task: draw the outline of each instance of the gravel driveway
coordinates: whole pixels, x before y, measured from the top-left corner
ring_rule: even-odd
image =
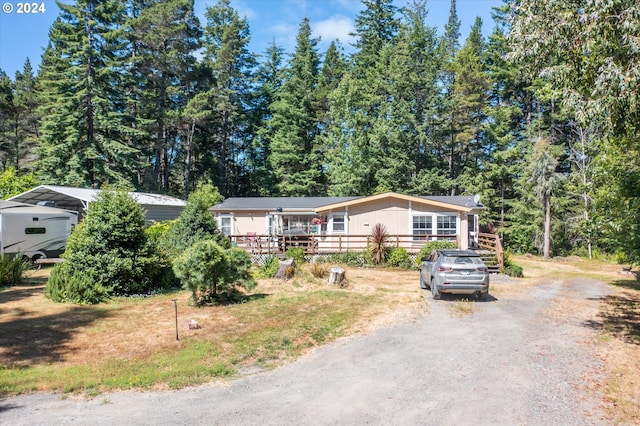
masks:
[[[472,313],[460,317],[454,312],[461,300],[454,298],[433,302],[425,290],[425,315],[365,335],[348,338],[320,348],[296,362],[272,371],[253,374],[236,380],[177,391],[157,392],[126,392],[103,394],[91,400],[80,400],[48,394],[34,394],[0,400],[0,424],[13,425],[256,425],[309,425],[420,424],[431,425],[492,424],[515,425],[589,425],[608,424],[599,406],[599,395],[590,390],[600,377],[601,366],[586,343],[594,331],[583,324],[595,316],[599,298],[608,293],[607,286],[600,282],[583,278],[545,282],[522,294],[496,294],[487,302],[472,302]]]

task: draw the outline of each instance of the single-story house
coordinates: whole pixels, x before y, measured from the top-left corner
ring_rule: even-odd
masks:
[[[456,240],[462,249],[478,244],[478,214],[484,207],[477,196],[414,196],[390,192],[371,196],[357,197],[261,197],[229,198],[209,209],[214,213],[221,231],[240,244],[242,237],[250,239],[264,237],[268,239],[295,231],[311,235],[320,252],[350,249],[356,250],[366,247],[367,238],[376,224],[383,224],[391,237],[404,242],[396,244],[415,250],[429,240],[444,239]]]
[[[35,188],[10,198],[8,200],[24,203],[59,208],[78,212],[79,216],[84,216],[90,203],[95,200],[96,196],[100,193],[101,189],[93,189],[48,185],[41,185]],[[170,220],[178,217],[186,205],[185,201],[165,195],[139,192],[129,192],[129,195],[141,205],[145,211],[145,218],[148,224],[157,221]]]

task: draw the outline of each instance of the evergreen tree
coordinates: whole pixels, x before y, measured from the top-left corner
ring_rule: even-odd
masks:
[[[353,58],[357,73],[365,73],[367,68],[375,64],[378,56],[382,50],[388,43],[393,41],[397,35],[398,27],[398,22],[396,18],[397,9],[392,0],[361,0],[365,8],[356,16],[355,23],[356,33],[351,35],[357,36],[357,40],[355,44],[357,51]]]
[[[14,85],[15,89],[15,106],[16,110],[15,123],[15,139],[16,159],[15,166],[17,169],[26,168],[32,169],[32,165],[36,158],[35,153],[37,141],[40,135],[40,121],[42,117],[38,114],[39,104],[38,94],[40,90],[37,78],[35,77],[29,58],[25,62],[22,72],[16,72]]]
[[[447,127],[449,128],[448,161],[447,170],[454,185],[451,189],[451,195],[468,190],[479,183],[473,181],[487,159],[485,145],[487,114],[488,105],[487,101],[490,84],[489,77],[485,70],[484,59],[484,43],[481,31],[482,21],[477,18],[463,47],[458,52],[452,67],[454,71],[455,78],[450,87],[450,102]]]
[[[540,202],[544,211],[544,232],[542,248],[542,252],[545,259],[550,258],[551,250],[551,228],[552,198],[562,181],[562,177],[557,171],[559,160],[561,153],[558,146],[551,145],[547,139],[538,139],[534,145],[525,172],[527,177],[527,181]]]
[[[246,19],[241,19],[228,0],[219,0],[217,4],[206,10],[207,24],[204,30],[204,64],[211,72],[210,78],[211,84],[200,97],[206,99],[207,135],[212,144],[208,147],[217,164],[217,180],[222,196],[242,194],[250,184],[247,174],[248,167],[246,153],[251,139],[247,131],[251,128],[249,111],[251,100],[250,84],[256,61],[254,55],[249,52],[250,32]]]
[[[49,46],[44,54],[40,75],[42,83],[42,134],[39,140],[39,159],[37,167],[44,181],[75,186],[98,186],[104,182],[127,184],[136,165],[136,148],[125,144],[123,135],[128,130],[118,106],[123,103],[123,94],[117,86],[117,70],[123,67],[119,55],[121,48],[118,32],[125,19],[123,3],[117,1],[78,0],[72,5],[60,3],[61,15],[51,27]]]
[[[382,183],[377,181],[382,175],[375,176],[386,165],[390,151],[397,150],[387,137],[389,128],[385,118],[391,107],[387,103],[391,98],[391,73],[389,68],[393,57],[393,47],[397,43],[398,22],[395,16],[396,9],[390,0],[364,0],[365,9],[356,18],[357,51],[352,58],[353,66],[330,97],[331,107],[329,118],[329,125],[324,135],[328,180],[328,194],[333,195],[365,195],[388,190],[389,176],[385,176]],[[390,139],[397,141],[397,127]]]
[[[319,59],[316,47],[317,40],[311,38],[311,31],[308,18],[304,18],[298,30],[296,49],[289,66],[285,80],[276,100],[271,107],[273,114],[270,125],[274,131],[270,146],[271,151],[270,162],[277,180],[278,193],[284,196],[303,196],[320,195],[324,193],[324,178],[321,166],[319,148],[317,144],[319,105],[317,88],[319,69]]]
[[[145,169],[141,171],[141,186],[146,189],[168,192],[171,188],[171,178],[176,166],[175,160],[184,158],[181,143],[181,113],[188,101],[193,83],[193,72],[195,65],[194,54],[198,47],[201,34],[199,22],[194,13],[193,0],[135,0],[132,4],[132,14],[127,26],[127,49],[132,76],[127,79],[128,89],[133,95],[127,108],[134,113],[137,134],[136,140],[145,157]]]
[[[271,125],[272,112],[271,108],[284,81],[283,49],[273,42],[265,53],[266,60],[260,65],[256,72],[255,78],[257,85],[252,103],[254,107],[252,117],[252,142],[248,156],[248,166],[252,177],[251,181],[252,186],[247,189],[247,195],[255,195],[268,196],[277,194],[276,181],[270,162],[271,151],[270,142],[273,138],[273,129]]]
[[[640,240],[638,236],[640,185],[640,158],[637,154],[640,148],[638,98],[637,87],[640,81],[638,56],[634,53],[640,48],[638,43],[640,6],[637,2],[628,0],[614,0],[606,2],[569,2],[558,0],[527,0],[514,3],[510,40],[513,47],[512,59],[533,72],[539,74],[555,88],[563,93],[563,103],[575,112],[578,123],[585,128],[593,124],[598,126],[596,130],[604,135],[595,164],[597,169],[594,195],[600,209],[598,217],[602,218],[601,227],[607,234],[611,248],[623,250],[631,262],[640,260]]]
[[[14,124],[16,113],[15,109],[13,85],[11,79],[7,76],[5,72],[0,69],[0,165],[3,171],[11,167],[15,167],[18,158],[15,147],[14,135],[15,133]]]

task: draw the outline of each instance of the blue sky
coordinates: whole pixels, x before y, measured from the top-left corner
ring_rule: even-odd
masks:
[[[332,39],[339,39],[346,49],[352,40],[348,33],[353,32],[354,18],[362,8],[362,3],[358,0],[232,0],[232,5],[240,14],[248,19],[252,36],[251,51],[262,54],[273,40],[288,52],[292,52],[295,46],[295,38],[301,21],[305,15],[309,18],[314,36],[322,39],[318,47],[321,53],[325,51]],[[22,70],[26,57],[30,58],[33,67],[37,71],[42,53],[47,44],[49,28],[59,14],[59,9],[54,0],[40,0],[35,3],[43,5],[44,13],[18,13],[19,3],[27,3],[19,0],[0,0],[0,68],[13,79],[16,71]],[[461,31],[464,40],[477,15],[483,19],[483,32],[488,35],[494,27],[491,17],[492,8],[503,4],[503,0],[457,0],[457,10],[461,23]],[[427,23],[438,28],[439,34],[448,19],[450,0],[428,0],[427,5],[428,10]],[[195,0],[196,13],[204,25],[204,15],[206,8],[215,4],[217,0]],[[395,0],[398,7],[408,3],[403,0]]]

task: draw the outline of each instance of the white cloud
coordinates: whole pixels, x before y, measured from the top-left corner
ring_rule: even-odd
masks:
[[[353,20],[342,15],[334,15],[333,17],[316,23],[311,23],[312,29],[314,36],[320,36],[323,42],[327,43],[337,39],[343,44],[347,44],[353,42],[353,36],[348,35],[355,32]]]
[[[232,7],[236,10],[240,18],[246,18],[247,20],[251,20],[257,17],[257,12],[242,0],[234,0],[232,3]]]

